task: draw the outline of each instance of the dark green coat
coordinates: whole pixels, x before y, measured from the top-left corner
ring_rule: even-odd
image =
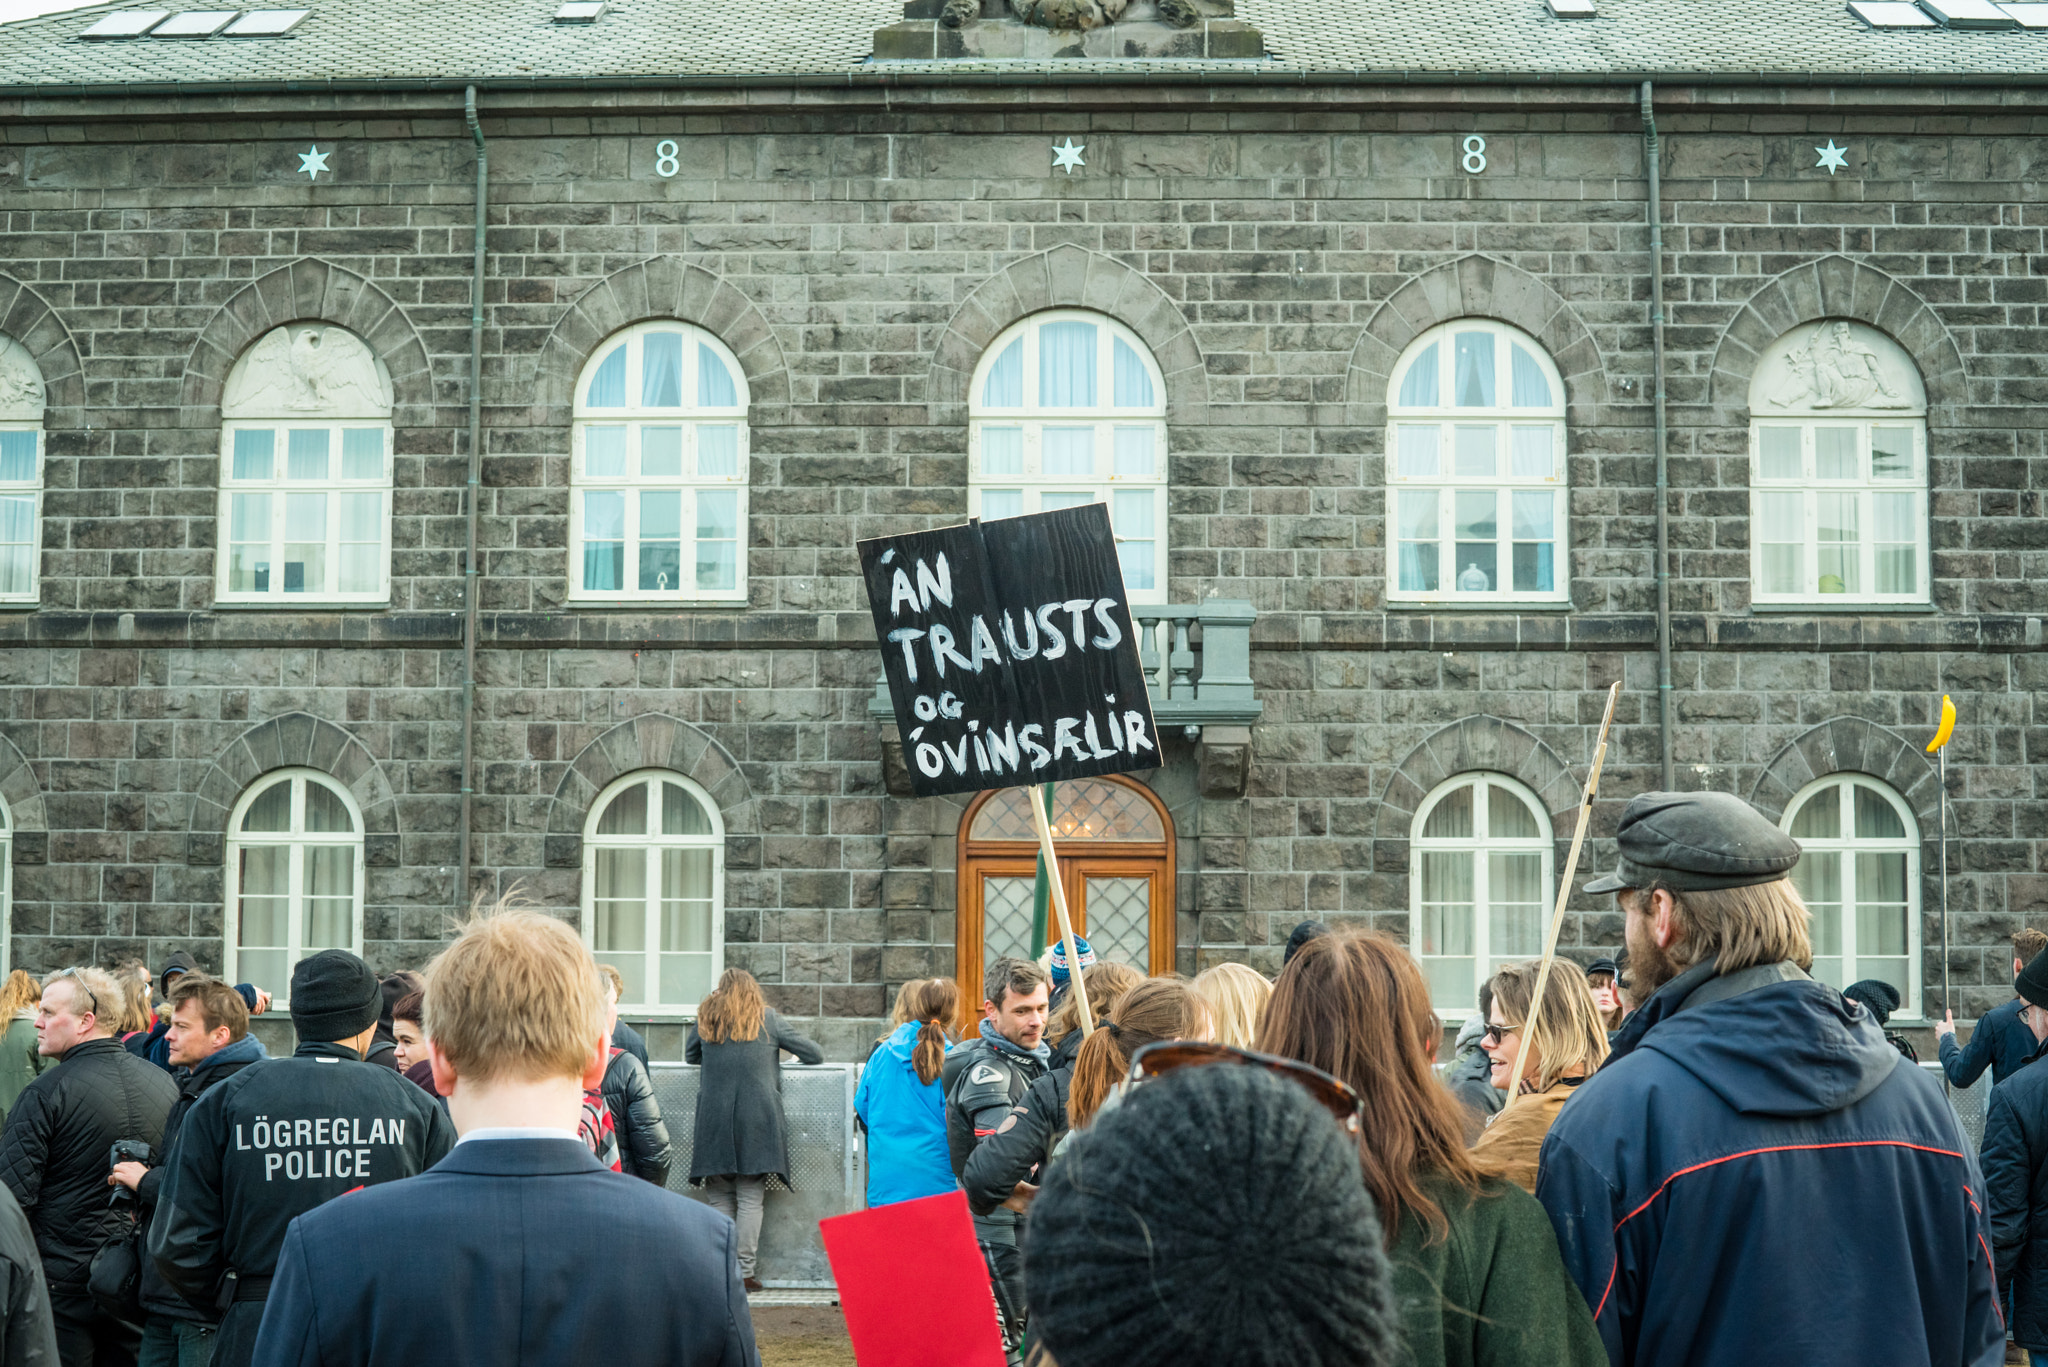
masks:
[[[1397,1240],[1390,1251],[1406,1349],[1400,1367],[1607,1367],[1608,1358],[1583,1297],[1565,1271],[1550,1219],[1533,1197],[1502,1179],[1489,1179],[1476,1199],[1446,1179],[1424,1178],[1423,1190],[1442,1207],[1450,1223],[1449,1237],[1425,1245],[1427,1227],[1413,1211],[1404,1211]]]

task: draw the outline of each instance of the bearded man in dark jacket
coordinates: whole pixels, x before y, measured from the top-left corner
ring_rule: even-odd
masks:
[[[1991,1367],[2005,1355],[1978,1166],[1937,1083],[1901,1058],[1866,1010],[1812,977],[1807,911],[1788,879],[1801,849],[1749,805],[1725,793],[1648,793],[1631,800],[1621,817],[1619,871],[1585,890],[1619,892],[1633,980],[1646,999],[1620,1031],[1610,1060],[1567,1101],[1541,1148],[1536,1196],[1550,1213],[1567,1269],[1586,1297],[1613,1363],[1685,1367],[1752,1367],[1764,1363],[1884,1361],[1890,1367]]]
[[[155,1149],[178,1091],[168,1074],[128,1052],[113,1035],[124,998],[113,976],[93,967],[61,971],[47,979],[37,1018],[38,1051],[63,1063],[37,1077],[19,1096],[0,1135],[0,1176],[27,1215],[45,1269],[60,1358],[65,1367],[96,1367],[133,1362],[140,1332],[100,1311],[87,1291],[92,1257],[107,1240],[134,1230],[129,1211],[111,1207],[109,1185],[112,1146],[125,1139]]]

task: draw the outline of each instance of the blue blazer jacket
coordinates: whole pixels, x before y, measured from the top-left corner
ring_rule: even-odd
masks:
[[[577,1362],[619,1367],[758,1367],[759,1361],[737,1268],[733,1224],[704,1205],[601,1167],[584,1146],[572,1139],[504,1139],[463,1142],[424,1175],[349,1193],[295,1219],[286,1235],[254,1355],[256,1367],[338,1367],[342,1364],[434,1363],[438,1367],[550,1367]]]

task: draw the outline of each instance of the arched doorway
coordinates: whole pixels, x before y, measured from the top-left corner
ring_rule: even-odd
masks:
[[[1166,810],[1148,788],[1117,776],[1062,782],[1056,790],[1052,823],[1061,873],[1077,934],[1088,936],[1099,960],[1123,962],[1150,975],[1172,971],[1175,954],[1173,827]],[[986,964],[1003,955],[1036,957],[1045,945],[1032,939],[1033,891],[1038,846],[1024,789],[1008,788],[984,793],[968,808],[960,827],[956,960],[963,1010],[971,1019],[981,998],[981,977]],[[1057,918],[1048,910],[1047,938],[1057,938]]]

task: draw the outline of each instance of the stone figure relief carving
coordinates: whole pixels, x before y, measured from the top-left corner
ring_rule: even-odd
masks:
[[[1200,21],[1202,14],[1192,0],[1110,0],[1006,0],[1009,13],[1017,21],[1030,26],[1056,30],[1083,32],[1119,22],[1131,11],[1176,28],[1188,28]],[[947,0],[940,17],[946,27],[957,28],[975,21],[981,14],[980,0]]]
[[[299,323],[275,328],[252,346],[235,366],[223,391],[222,414],[228,418],[273,417],[387,418],[393,393],[386,369],[362,341],[343,328],[321,324]]]
[[[40,421],[44,415],[46,399],[43,381],[37,364],[21,344],[10,337],[0,336],[0,420],[21,421]]]
[[[1916,412],[1925,410],[1924,388],[1912,359],[1896,342],[1866,325],[1843,320],[1824,320],[1789,330],[1767,350],[1751,383],[1752,411],[1785,413]]]

